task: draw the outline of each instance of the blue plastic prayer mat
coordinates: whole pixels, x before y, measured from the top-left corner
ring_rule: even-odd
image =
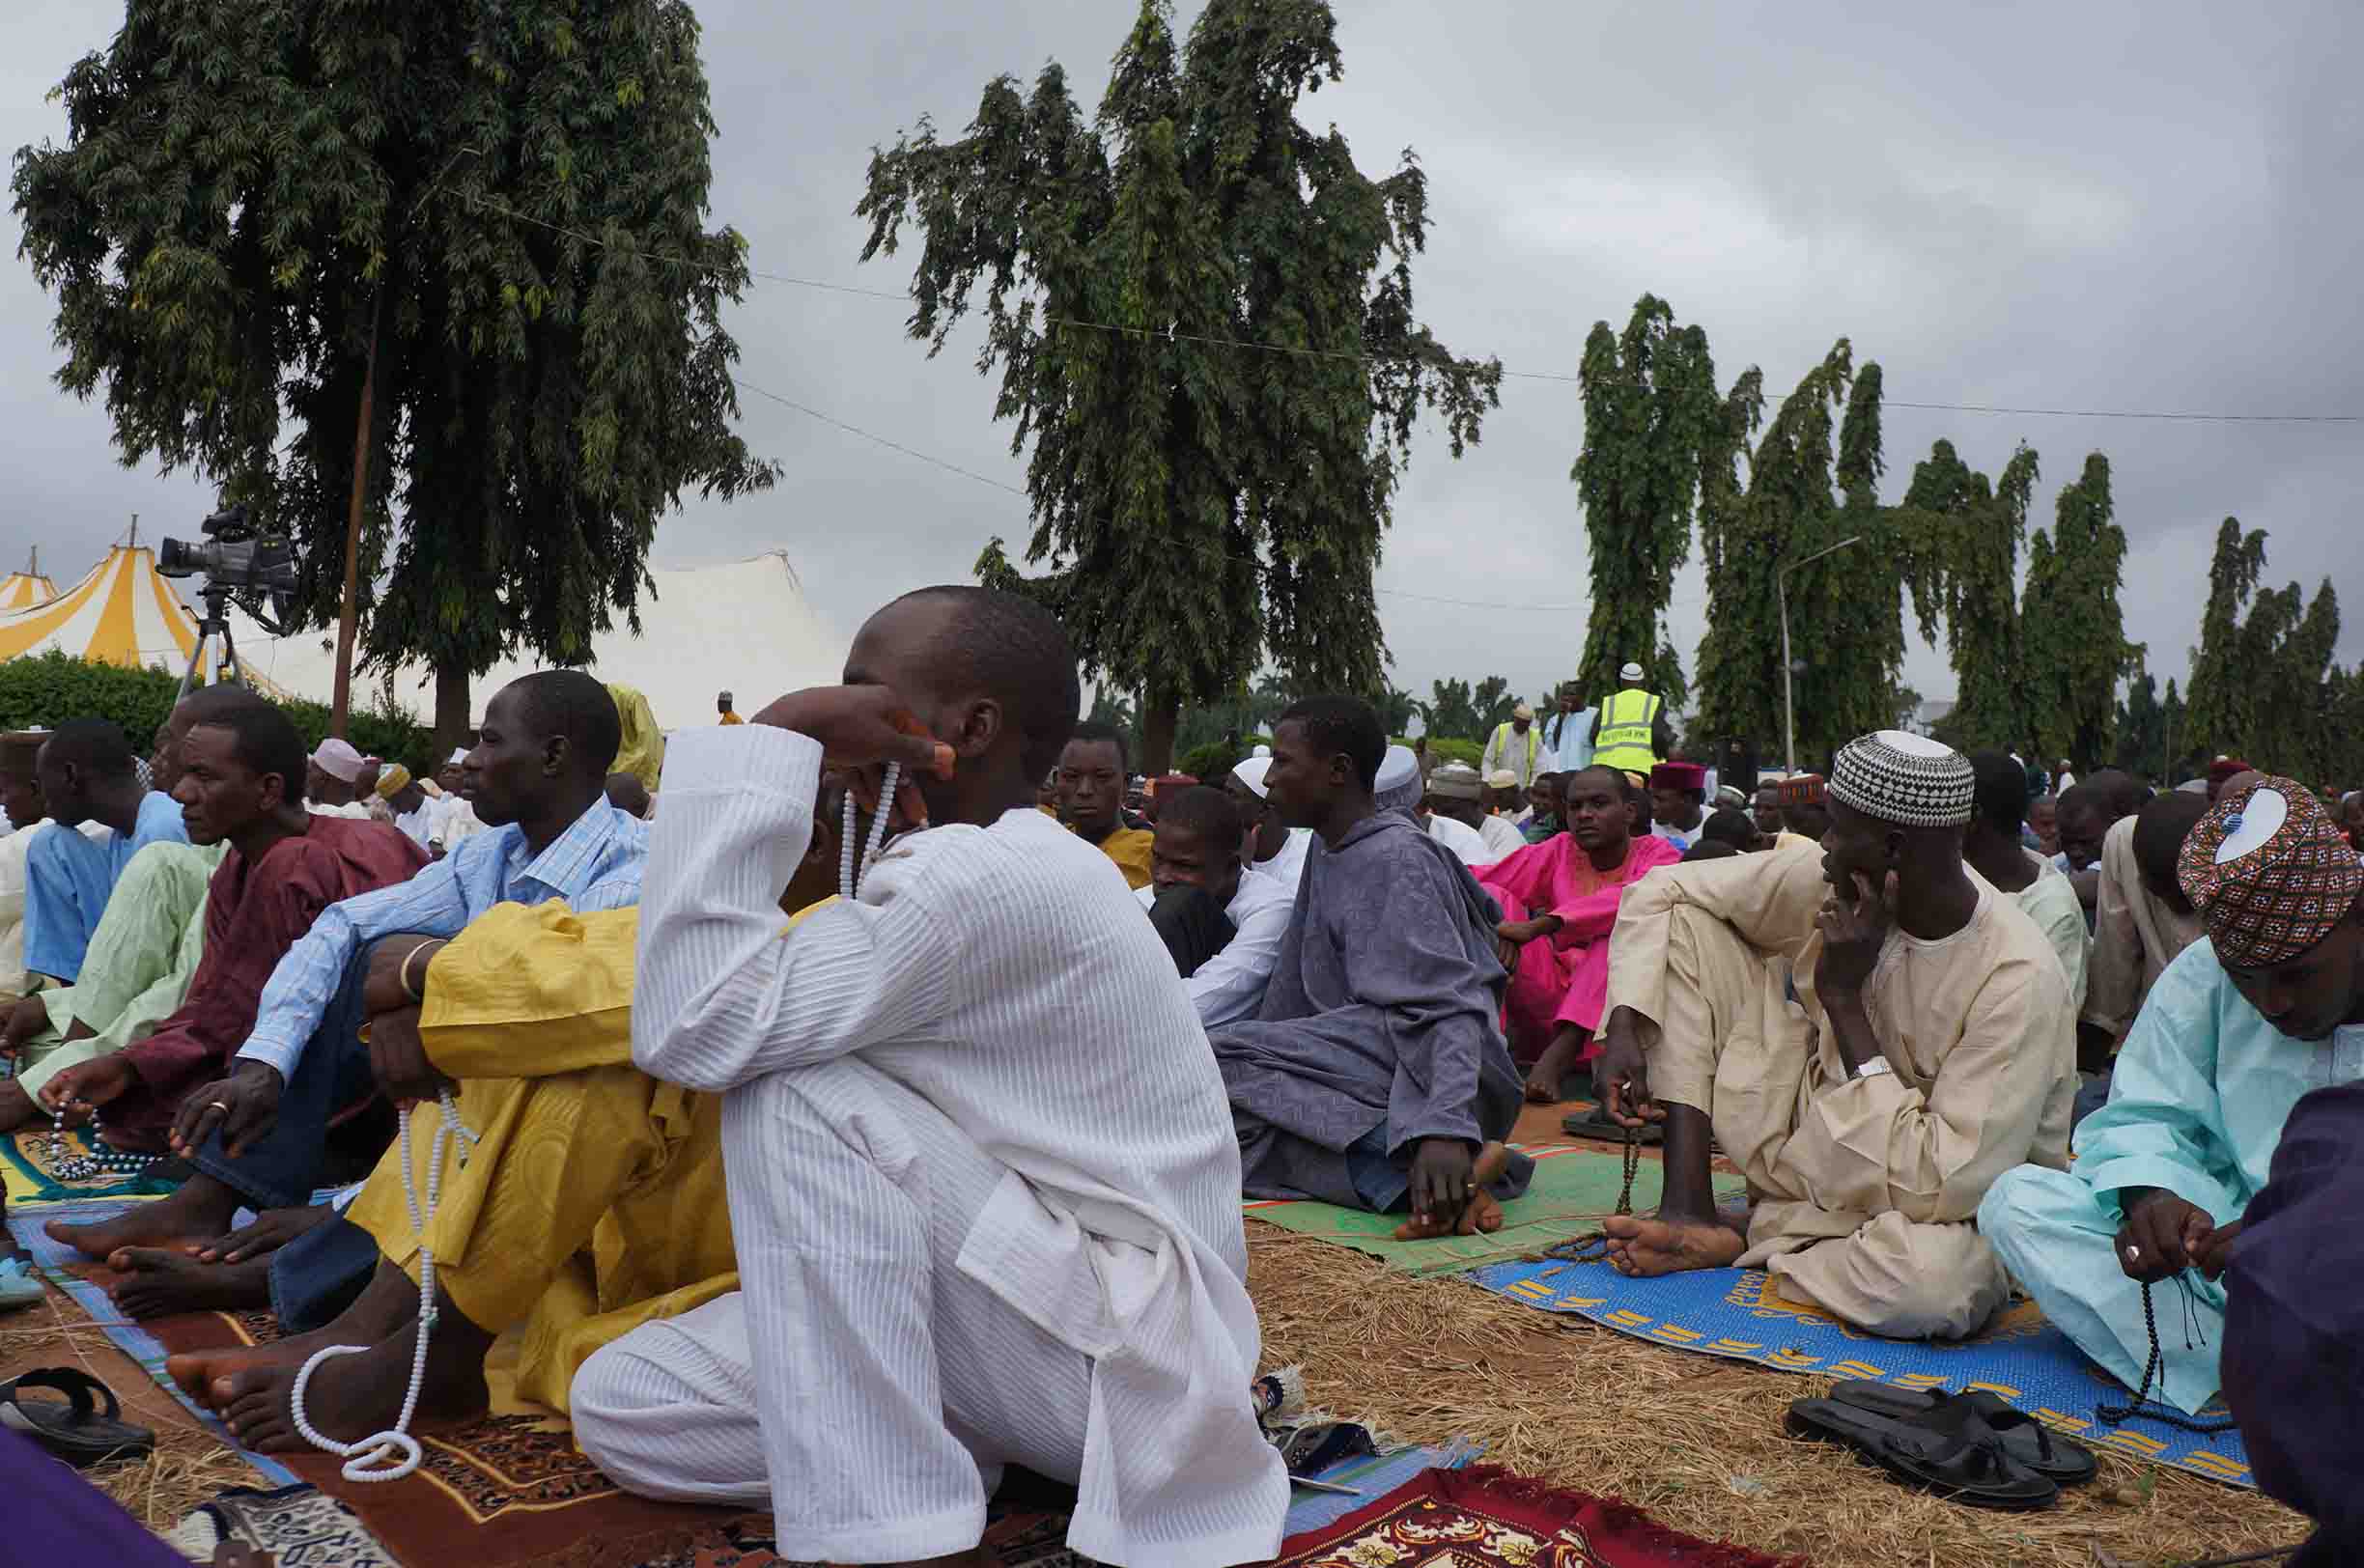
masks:
[[[41,1209],[37,1216],[11,1217],[7,1230],[52,1282],[64,1290],[115,1345],[163,1389],[273,1486],[292,1485],[299,1479],[294,1472],[271,1459],[240,1449],[212,1413],[191,1402],[165,1372],[166,1348],[139,1323],[125,1319],[101,1286],[72,1272],[74,1266],[88,1267],[90,1261],[73,1248],[47,1236],[42,1225],[50,1220],[91,1224],[122,1213],[127,1204],[122,1198],[54,1203]]]
[[[2124,1403],[2125,1389],[2087,1358],[2031,1302],[2015,1302],[1972,1339],[1955,1342],[1887,1340],[1848,1327],[1811,1303],[1786,1298],[1771,1275],[1760,1270],[1724,1269],[1644,1278],[1626,1277],[1605,1263],[1547,1262],[1496,1264],[1463,1276],[1499,1296],[1547,1311],[1568,1313],[1654,1343],[1801,1374],[1878,1380],[1903,1388],[1984,1389],[2087,1445],[2179,1468],[2232,1485],[2255,1486],[2237,1430],[2202,1435],[2139,1415],[2115,1428],[2097,1419],[2096,1406]],[[2220,1399],[2202,1414],[2211,1420],[2228,1415]]]
[[[1313,1479],[1353,1488],[1360,1495],[1351,1497],[1293,1487],[1284,1534],[1292,1536],[1332,1524],[1351,1512],[1371,1505],[1428,1469],[1460,1469],[1474,1462],[1482,1450],[1476,1444],[1458,1442],[1447,1448],[1414,1447],[1384,1456],[1364,1455],[1342,1460],[1319,1471]]]

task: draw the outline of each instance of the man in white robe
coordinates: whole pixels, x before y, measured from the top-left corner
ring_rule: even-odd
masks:
[[[1666,1192],[1657,1217],[1610,1218],[1611,1262],[1636,1275],[1735,1265],[1766,1267],[1784,1287],[1873,1334],[1955,1339],[1975,1331],[2009,1296],[2009,1279],[1972,1222],[1990,1182],[2024,1162],[2065,1167],[2074,1078],[2074,1016],[2059,962],[2027,916],[1965,868],[1959,848],[1975,787],[1969,762],[1934,742],[1892,730],[1859,739],[1841,751],[1826,790],[1831,824],[1821,844],[1662,869],[1625,891],[1612,939],[1603,1054],[1594,1072],[1611,1116],[1631,1122],[1646,1108],[1666,1124]],[[1709,1133],[1747,1177],[1754,1206],[1741,1226],[1717,1214],[1708,1175]]]
[[[2088,988],[2079,1024],[2081,1069],[2107,1074],[2113,1056],[2138,1017],[2153,987],[2182,952],[2204,935],[2200,915],[2178,884],[2177,864],[2185,838],[2209,808],[2206,795],[2172,791],[2146,803],[2135,816],[2119,820],[2104,834]]]
[[[1016,597],[958,587],[920,590],[873,616],[851,648],[844,686],[783,697],[749,725],[677,733],[643,887],[633,1055],[646,1073],[701,1091],[721,1091],[730,1212],[745,1291],[631,1333],[585,1361],[571,1391],[578,1442],[621,1486],[662,1498],[768,1502],[798,1554],[847,1563],[970,1561],[1000,1466],[1013,1462],[1080,1487],[1067,1545],[1098,1562],[1191,1568],[1268,1559],[1280,1541],[1288,1482],[1247,1404],[1260,1332],[1246,1288],[1238,1150],[1220,1075],[1171,960],[1109,858],[1034,808],[1035,789],[1072,729],[1080,698],[1072,651],[1055,619]],[[806,847],[823,756],[869,780],[889,758],[908,769],[901,808],[935,825],[896,842],[846,900],[783,932],[776,901]]]

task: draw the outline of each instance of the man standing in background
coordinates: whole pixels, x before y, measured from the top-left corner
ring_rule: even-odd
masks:
[[[1488,775],[1502,769],[1515,773],[1519,787],[1523,789],[1531,783],[1536,772],[1542,745],[1541,734],[1534,726],[1534,713],[1531,706],[1521,702],[1513,710],[1511,718],[1497,727],[1485,745],[1478,772]]]
[[[1544,726],[1544,746],[1552,759],[1553,770],[1565,774],[1579,771],[1591,765],[1595,710],[1583,706],[1580,688],[1575,681],[1562,682],[1556,694],[1557,710]]]

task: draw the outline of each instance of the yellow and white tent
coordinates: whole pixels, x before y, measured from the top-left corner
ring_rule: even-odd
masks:
[[[63,593],[22,608],[0,608],[0,660],[54,650],[91,661],[136,667],[155,663],[178,669],[184,666],[197,641],[197,625],[168,580],[156,569],[152,550],[116,545],[98,566]]]
[[[33,607],[54,599],[57,593],[54,582],[44,574],[29,571],[10,574],[0,580],[0,612]]]

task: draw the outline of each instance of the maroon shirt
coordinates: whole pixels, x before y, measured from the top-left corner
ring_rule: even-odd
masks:
[[[424,851],[397,827],[371,822],[311,814],[304,834],[282,839],[253,863],[233,848],[215,872],[209,886],[202,957],[181,1009],[122,1053],[140,1082],[101,1113],[107,1142],[128,1149],[161,1150],[183,1100],[193,1090],[221,1077],[227,1060],[243,1045],[257,1016],[261,995],[277,964],[328,905],[408,880],[428,862]]]

